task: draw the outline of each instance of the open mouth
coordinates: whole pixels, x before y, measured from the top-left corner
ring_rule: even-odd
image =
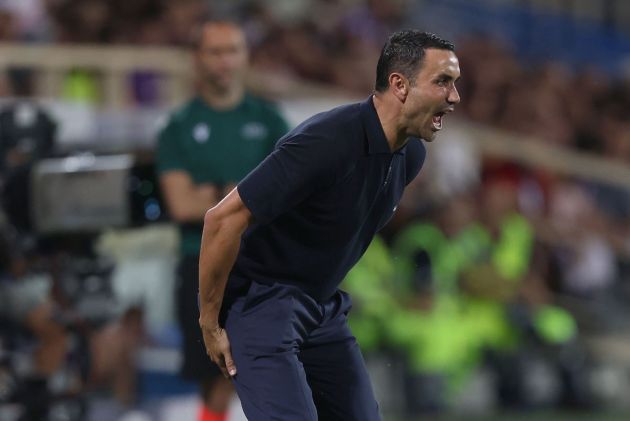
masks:
[[[442,129],[443,123],[443,117],[447,114],[453,111],[455,109],[451,106],[446,108],[441,111],[434,114],[432,118],[432,122],[433,128],[434,131],[438,131]]]
[[[433,127],[434,131],[438,131],[442,129],[442,124],[443,116],[447,113],[443,112],[439,112],[435,114],[434,114],[432,118]]]

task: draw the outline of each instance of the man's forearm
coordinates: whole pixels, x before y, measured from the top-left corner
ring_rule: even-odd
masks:
[[[169,213],[174,220],[180,223],[197,223],[203,221],[206,211],[216,205],[222,198],[222,193],[218,186],[210,183],[195,184],[189,173],[184,171],[178,170],[164,173],[160,177],[160,182]]]
[[[223,197],[221,190],[214,185],[210,184],[202,184],[194,187],[191,195],[187,198],[186,203],[182,203],[180,214],[187,220],[179,222],[202,222],[207,211],[218,203]]]
[[[218,205],[207,211],[204,217],[204,224],[200,254],[199,271],[200,313],[199,323],[204,340],[207,354],[219,367],[223,373],[227,377],[236,375],[236,368],[230,350],[230,346],[226,331],[218,324],[218,318],[229,274],[236,260],[240,245],[241,236],[254,217],[242,201],[238,192],[235,188]]]
[[[210,324],[217,324],[218,316],[221,306],[228,276],[236,259],[239,250],[241,234],[248,223],[234,223],[219,215],[213,208],[205,214],[199,265],[200,323],[211,329]]]
[[[232,190],[237,184],[231,184],[220,188],[214,184],[205,183],[195,186],[189,205],[181,207],[189,212],[188,217],[190,220],[185,222],[194,222],[203,221],[207,211],[214,206]]]

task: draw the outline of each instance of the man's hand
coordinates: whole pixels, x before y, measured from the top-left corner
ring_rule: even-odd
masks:
[[[217,364],[226,378],[232,377],[236,375],[236,368],[233,361],[230,349],[230,345],[226,330],[215,324],[211,327],[205,327],[203,322],[200,319],[200,324],[203,336],[207,354],[214,363]]]

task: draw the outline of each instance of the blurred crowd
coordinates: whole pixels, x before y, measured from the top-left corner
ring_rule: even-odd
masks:
[[[471,374],[485,367],[494,373],[501,404],[527,406],[559,404],[594,405],[597,398],[585,379],[590,363],[584,336],[623,333],[630,310],[630,184],[614,185],[576,176],[560,175],[487,156],[462,156],[460,169],[471,169],[444,193],[430,194],[436,171],[427,171],[410,187],[394,219],[345,282],[355,298],[354,331],[368,354],[387,350],[402,354],[410,372],[410,403],[416,411],[442,409]],[[251,48],[253,69],[332,86],[350,94],[367,95],[373,88],[373,69],[384,39],[392,30],[413,25],[408,1],[311,0],[267,2],[259,1],[213,2],[201,0],[1,0],[0,5],[0,41],[187,46],[191,28],[204,17],[229,15],[243,25]],[[455,41],[462,69],[460,118],[526,136],[522,141],[556,145],[564,149],[589,153],[623,165],[630,165],[630,81],[607,75],[596,67],[575,70],[559,62],[525,63],[511,47],[486,34],[473,34]],[[55,325],[47,330],[41,317],[51,311],[49,298],[36,291],[29,295],[32,302],[14,310],[30,322],[37,337],[55,351],[76,332],[89,332],[87,343],[73,346],[92,349],[93,373],[83,374],[84,382],[97,388],[104,383],[115,384],[122,403],[133,401],[133,380],[124,375],[140,342],[140,318],[135,308],[117,323],[80,323],[65,312],[55,313]],[[27,243],[24,252],[10,244],[1,249],[2,279],[27,277],[26,263],[37,269],[43,260],[29,254]],[[543,359],[557,386],[543,398],[528,381],[528,370]],[[29,370],[34,383],[63,364],[50,354]],[[99,340],[121,344],[110,356],[99,354]],[[68,306],[67,291],[58,291],[50,297],[63,297]],[[47,264],[63,267],[55,254]],[[453,157],[448,155],[439,162],[447,166]],[[3,155],[3,172],[11,158]],[[31,119],[36,110],[21,112]]]
[[[273,1],[240,0],[225,4],[208,0],[179,0],[175,2],[156,0],[121,1],[91,0],[3,0],[0,4],[0,41],[76,43],[92,44],[189,46],[192,28],[206,17],[227,17],[243,25],[251,48],[253,68],[285,77],[331,85],[345,92],[363,95],[373,89],[373,69],[384,39],[395,29],[415,26],[422,8],[407,0],[384,1],[372,0],[327,0]],[[630,150],[627,110],[630,103],[630,82],[626,79],[612,78],[599,70],[595,62],[588,68],[572,69],[559,62],[532,63],[520,61],[518,54],[498,39],[480,34],[467,34],[464,38],[455,40],[462,67],[466,69],[460,89],[468,100],[460,107],[471,120],[532,136],[542,141],[602,154],[612,159],[628,162]]]

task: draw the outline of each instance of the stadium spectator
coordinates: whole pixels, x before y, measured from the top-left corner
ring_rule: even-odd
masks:
[[[7,224],[3,214],[0,229],[0,327],[15,325],[19,328],[26,330],[34,335],[36,346],[33,357],[34,365],[32,372],[26,374],[23,380],[26,389],[21,397],[27,404],[25,419],[45,419],[50,402],[49,378],[63,365],[68,347],[68,336],[63,325],[56,321],[54,315],[55,307],[51,292],[52,280],[49,274],[34,270],[32,262],[25,256],[13,229]],[[15,337],[16,328],[8,335]],[[9,338],[3,338],[2,343]]]

